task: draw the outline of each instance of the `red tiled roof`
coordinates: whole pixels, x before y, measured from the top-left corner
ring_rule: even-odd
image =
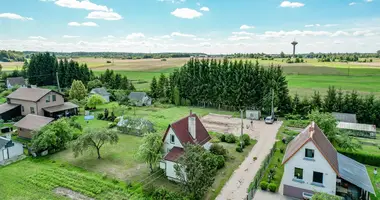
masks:
[[[163,140],[165,140],[165,138],[170,128],[171,127],[182,144],[190,143],[191,144],[198,144],[203,145],[208,142],[211,138],[206,129],[196,114],[192,114],[175,122],[170,125],[169,126],[165,133]],[[196,119],[196,138],[192,137],[188,130],[188,118],[191,117],[195,117]]]
[[[337,152],[336,150],[330,142],[322,131],[317,125],[314,121],[309,126],[304,129],[301,133],[288,144],[283,160],[283,164],[284,164],[296,153],[304,146],[307,142],[312,141],[337,174],[339,175],[339,167],[338,163]]]
[[[172,161],[175,162],[184,152],[185,151],[181,148],[177,147],[173,147],[169,152],[164,158],[164,160]]]

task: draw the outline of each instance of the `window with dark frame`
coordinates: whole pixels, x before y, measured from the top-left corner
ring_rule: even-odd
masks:
[[[47,96],[46,101],[46,103],[49,103],[50,101],[50,96]]]
[[[314,150],[312,149],[305,149],[305,157],[308,158],[314,158]]]
[[[30,110],[31,114],[35,114],[35,112],[34,107],[30,107]]]
[[[21,109],[23,113],[24,111],[24,106],[21,106]]]
[[[301,168],[295,168],[294,173],[294,178],[301,180],[303,179],[303,169]]]
[[[55,102],[56,100],[56,95],[52,95],[52,101]]]
[[[314,170],[313,175],[313,182],[323,184],[323,173],[319,172],[315,172]]]
[[[173,143],[174,143],[175,139],[174,135],[170,135],[170,142]]]

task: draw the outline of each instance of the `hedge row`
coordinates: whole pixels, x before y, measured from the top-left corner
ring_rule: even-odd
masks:
[[[375,166],[379,166],[380,168],[380,155],[369,154],[365,153],[355,152],[351,152],[342,150],[338,150],[338,152],[359,162],[363,164],[364,164]]]

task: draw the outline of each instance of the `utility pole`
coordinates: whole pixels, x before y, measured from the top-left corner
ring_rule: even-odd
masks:
[[[274,89],[272,89],[272,97],[271,110],[271,114],[273,118],[274,116]]]
[[[243,130],[244,126],[243,125],[243,111],[241,108],[241,130],[240,143],[242,150],[243,148],[243,140],[242,142]]]
[[[59,92],[61,92],[61,90],[59,80],[58,72],[56,72],[56,77],[58,89]]]

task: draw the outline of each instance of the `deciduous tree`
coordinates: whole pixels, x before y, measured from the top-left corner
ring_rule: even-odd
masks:
[[[142,143],[139,148],[137,155],[137,156],[148,164],[152,174],[153,170],[154,172],[154,168],[159,161],[162,157],[161,149],[163,144],[162,139],[162,134],[160,133],[146,133],[143,138]]]
[[[92,95],[88,98],[87,105],[89,108],[93,108],[96,109],[96,106],[100,105],[105,103],[105,99],[101,96],[97,94],[93,94],[95,95]]]
[[[74,153],[75,158],[76,157],[80,154],[83,154],[83,152],[89,149],[95,149],[97,153],[98,159],[101,159],[100,149],[106,144],[109,143],[109,144],[113,144],[117,143],[119,138],[118,137],[117,131],[113,129],[85,129],[84,132],[78,139],[74,141],[72,145],[72,149]]]
[[[84,99],[87,95],[87,90],[82,82],[83,81],[78,80],[74,80],[72,83],[71,88],[69,92],[69,95],[71,99],[75,99],[80,100]]]

